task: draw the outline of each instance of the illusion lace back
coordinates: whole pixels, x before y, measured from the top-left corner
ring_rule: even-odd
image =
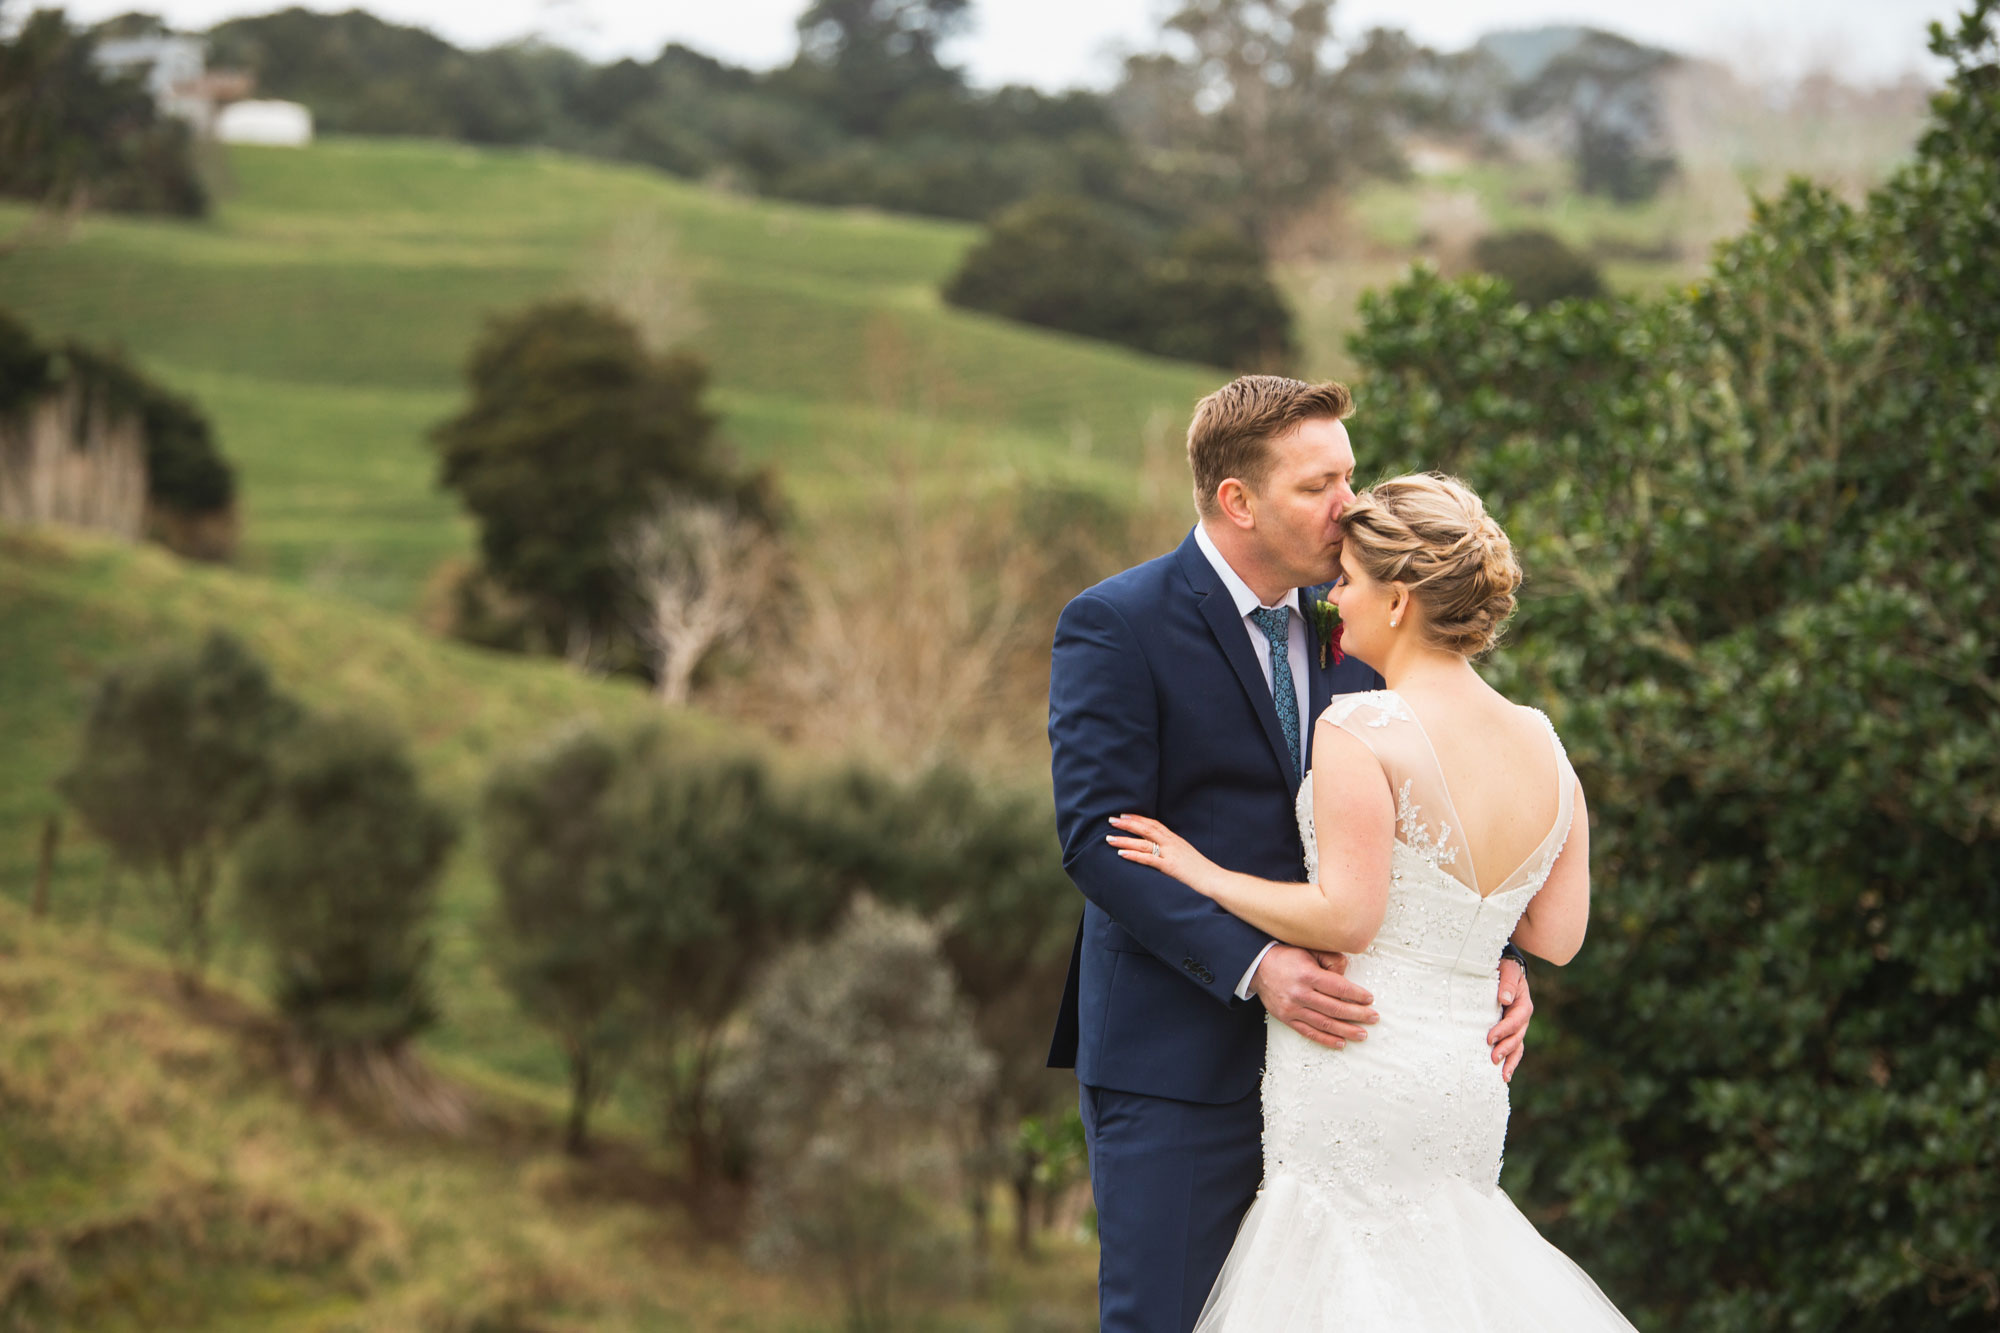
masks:
[[[1576,780],[1552,726],[1542,719],[1555,759],[1558,816],[1540,846],[1489,891],[1482,887],[1433,748],[1419,720],[1399,694],[1379,691],[1338,698],[1323,716],[1361,740],[1381,763],[1397,796],[1397,831],[1385,919],[1372,945],[1351,959],[1347,975],[1372,992],[1380,1019],[1365,1041],[1335,1052],[1309,1042],[1278,1021],[1268,1020],[1264,1104],[1264,1183],[1203,1311],[1197,1333],[1324,1329],[1344,1333],[1466,1333],[1478,1329],[1588,1333],[1631,1328],[1580,1269],[1546,1243],[1498,1187],[1508,1108],[1507,1088],[1484,1037],[1497,1018],[1499,952],[1553,867],[1569,834]],[[1297,805],[1309,879],[1316,879],[1318,859],[1309,775]]]

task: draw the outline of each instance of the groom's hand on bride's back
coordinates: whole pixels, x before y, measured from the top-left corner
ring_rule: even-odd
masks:
[[[1310,1040],[1338,1050],[1348,1042],[1366,1040],[1366,1027],[1375,1023],[1379,1017],[1372,1006],[1372,994],[1344,976],[1347,960],[1342,954],[1318,954],[1281,943],[1272,947],[1259,963],[1249,989],[1264,1003],[1266,1011]]]

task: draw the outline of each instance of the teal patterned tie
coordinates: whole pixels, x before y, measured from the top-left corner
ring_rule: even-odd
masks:
[[[1263,632],[1271,646],[1273,689],[1277,713],[1295,779],[1299,777],[1300,722],[1297,698],[1288,653],[1289,607],[1255,609],[1249,613],[1251,618]]]

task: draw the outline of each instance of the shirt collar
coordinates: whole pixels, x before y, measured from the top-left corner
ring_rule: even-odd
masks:
[[[1196,543],[1227,589],[1240,616],[1247,617],[1262,605],[1256,595],[1225,559],[1202,524],[1198,523],[1195,530]],[[1298,589],[1293,587],[1272,609],[1283,606],[1297,614],[1301,610]]]

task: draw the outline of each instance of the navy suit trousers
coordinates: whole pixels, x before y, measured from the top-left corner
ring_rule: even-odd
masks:
[[[1081,1085],[1079,1093],[1100,1237],[1100,1333],[1188,1333],[1193,1327],[1261,1182],[1261,1097],[1258,1091],[1229,1104],[1205,1104]]]

